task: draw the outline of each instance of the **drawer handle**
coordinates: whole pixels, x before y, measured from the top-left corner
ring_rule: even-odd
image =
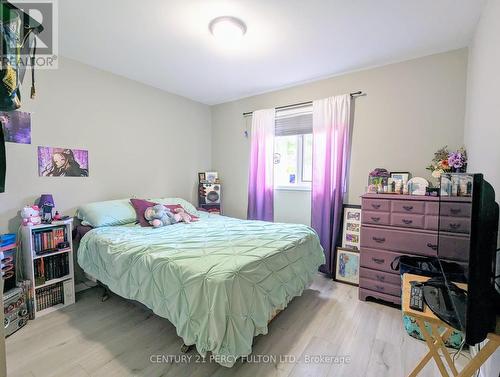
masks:
[[[459,223],[450,223],[449,226],[450,228],[455,230],[460,228],[461,226],[461,224]]]
[[[376,285],[375,284],[376,289],[381,290],[379,291],[384,291],[385,289],[385,287],[384,286]]]
[[[437,250],[438,246],[429,242],[428,244],[427,242],[427,246],[432,249],[435,250]]]
[[[374,209],[378,209],[382,206],[379,204],[373,204],[372,202],[372,206]]]
[[[376,279],[379,281],[385,281],[385,277],[380,275],[376,275]]]
[[[458,214],[461,213],[461,209],[459,208],[450,208],[450,213],[454,214]]]
[[[381,221],[380,220],[380,217],[371,217],[372,221],[377,222]]]
[[[378,258],[372,257],[372,261],[376,263],[377,264],[383,264],[385,261],[385,259]]]
[[[384,238],[376,237],[372,237],[373,240],[378,243],[383,243],[387,240]]]
[[[413,208],[413,206],[403,206],[403,210],[404,209],[407,211],[411,211]]]
[[[412,220],[406,219],[402,219],[402,222],[407,225],[412,224],[413,222]]]

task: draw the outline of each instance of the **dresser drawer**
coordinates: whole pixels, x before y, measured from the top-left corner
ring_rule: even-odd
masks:
[[[425,202],[416,201],[398,200],[393,200],[391,203],[391,211],[398,213],[419,214],[425,214]]]
[[[361,247],[366,248],[390,250],[395,252],[417,254],[427,256],[436,256],[437,244],[438,239],[437,234],[424,232],[408,231],[378,228],[367,226],[363,226],[361,233]]]
[[[451,217],[441,216],[439,226],[440,231],[447,232],[460,233],[469,234],[471,226],[470,218],[462,217]]]
[[[465,217],[471,217],[472,203],[453,202],[441,202],[440,207],[440,216]]]
[[[363,211],[362,211],[362,223],[372,224],[385,225],[389,225],[390,223],[390,213],[388,212]]]
[[[391,263],[396,259],[404,254],[372,249],[362,248],[360,254],[360,266],[381,271],[399,274],[399,271],[394,271],[391,267]]]
[[[439,218],[438,216],[430,215],[426,215],[425,217],[425,221],[424,228],[427,230],[438,230]]]
[[[389,200],[381,199],[362,199],[362,208],[363,210],[372,211],[382,211],[389,212],[390,210],[390,202]]]
[[[367,289],[378,292],[395,296],[401,296],[401,285],[388,284],[388,283],[373,280],[365,278],[360,278],[359,286],[364,289]]]
[[[359,291],[359,299],[365,301],[366,301],[368,297],[379,299],[390,302],[400,305],[401,303],[401,295],[395,296],[375,291],[370,290],[368,289],[360,288]]]
[[[395,285],[401,285],[401,277],[397,274],[384,272],[376,270],[368,269],[369,268],[360,267],[360,277],[363,278],[370,279],[375,281],[382,282]]]
[[[424,215],[416,214],[391,213],[391,225],[396,226],[402,227],[406,227],[422,229],[424,228]]]
[[[428,215],[439,215],[439,202],[426,202],[425,205],[425,214]]]
[[[458,235],[445,235],[444,236],[442,232],[439,237],[439,257],[441,258],[455,261],[468,262],[470,243],[470,238],[464,234],[464,236]]]

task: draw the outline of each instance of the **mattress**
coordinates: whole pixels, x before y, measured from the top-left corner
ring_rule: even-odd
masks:
[[[254,335],[267,334],[267,325],[274,312],[285,308],[292,298],[302,294],[325,259],[317,234],[309,226],[240,220],[216,215],[202,215],[199,222],[188,224],[181,223],[156,229],[136,226],[114,226],[93,229],[83,236],[78,252],[78,262],[85,272],[100,280],[118,295],[141,302],[158,315],[167,319],[176,327],[177,333],[187,345],[194,345],[203,357],[210,350],[213,360],[230,368],[239,357],[251,354]]]

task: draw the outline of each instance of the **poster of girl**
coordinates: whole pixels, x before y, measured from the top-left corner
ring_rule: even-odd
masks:
[[[62,148],[46,147],[38,146],[38,162],[39,176],[60,177],[58,176],[79,177],[88,177],[89,173],[88,154],[88,150]]]

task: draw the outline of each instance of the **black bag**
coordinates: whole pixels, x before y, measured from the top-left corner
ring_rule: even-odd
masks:
[[[443,272],[450,281],[461,283],[467,283],[467,272],[459,263],[441,261],[437,258],[433,257],[420,257],[402,256],[395,259],[391,264],[391,268],[395,271],[399,270],[400,274],[409,273],[433,278],[442,276]]]

